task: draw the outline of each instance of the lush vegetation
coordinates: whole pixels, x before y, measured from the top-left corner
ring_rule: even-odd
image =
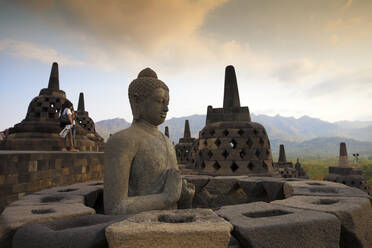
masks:
[[[322,180],[325,175],[328,174],[328,167],[331,166],[337,166],[338,164],[338,158],[326,158],[322,159],[304,159],[303,161],[299,161],[309,177],[314,180]],[[363,173],[363,174],[368,181],[370,186],[370,189],[372,189],[372,160],[368,159],[360,159],[357,164],[355,161],[350,160],[349,163],[351,166],[362,169]],[[291,161],[295,163],[295,160]]]

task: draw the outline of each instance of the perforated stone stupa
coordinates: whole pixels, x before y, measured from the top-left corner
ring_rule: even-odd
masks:
[[[10,150],[38,150],[42,151],[53,150],[61,150],[62,141],[58,134],[61,130],[59,123],[59,114],[63,104],[66,100],[66,93],[59,88],[59,77],[58,64],[53,62],[48,87],[41,90],[39,95],[33,99],[29,105],[25,119],[9,130],[9,135],[2,146],[3,149]],[[80,150],[85,151],[95,150],[95,143],[86,137],[86,131],[80,127],[77,128],[76,142],[75,146]]]
[[[294,167],[292,162],[288,162],[286,158],[285,148],[283,144],[280,144],[279,151],[279,158],[277,163],[274,163],[274,169],[278,171],[282,178],[307,178],[306,174],[298,160],[298,158],[296,164]]]
[[[214,108],[209,105],[207,111],[206,126],[199,132],[199,148],[198,157],[195,163],[195,168],[204,174],[219,175],[245,175],[270,176],[274,174],[272,156],[269,140],[265,128],[260,124],[251,121],[250,113],[248,107],[241,107],[235,71],[233,66],[227,66],[225,72],[225,78],[224,101],[223,108]]]
[[[76,112],[77,115],[76,120],[78,124],[88,132],[87,136],[92,140],[97,143],[98,147],[99,145],[99,150],[103,150],[104,143],[104,139],[97,133],[95,129],[95,125],[93,119],[89,117],[89,115],[88,111],[85,111],[85,107],[84,94],[82,91],[79,95],[79,97],[78,108]]]
[[[189,122],[189,120],[185,120],[184,137],[179,139],[179,142],[175,147],[178,163],[179,164],[187,164],[191,163],[192,159],[192,151],[194,143],[196,139],[191,137],[190,127]]]
[[[370,190],[368,182],[362,174],[362,170],[358,168],[354,168],[350,166],[348,162],[348,158],[346,145],[343,141],[340,145],[339,164],[338,166],[329,166],[329,174],[326,175],[323,180],[341,183],[349,186],[358,188],[369,194]]]

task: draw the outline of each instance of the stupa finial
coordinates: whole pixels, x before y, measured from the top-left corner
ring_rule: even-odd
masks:
[[[234,67],[230,65],[226,67],[225,72],[225,82],[224,95],[224,99],[223,108],[227,108],[240,107],[239,91],[238,90],[236,75]]]
[[[189,124],[189,120],[185,120],[184,136],[184,138],[190,138],[191,136],[190,128]]]
[[[79,111],[85,111],[85,105],[84,98],[84,94],[82,91],[79,95],[78,110]]]
[[[347,167],[348,165],[348,158],[346,144],[347,143],[341,142],[340,145],[339,163],[339,166],[342,167]]]
[[[286,160],[286,156],[284,146],[283,144],[280,144],[279,158],[278,162],[280,163],[284,163],[288,162]]]
[[[169,129],[167,125],[165,128],[165,134],[169,139]]]
[[[59,76],[58,65],[55,61],[52,66],[50,77],[48,85],[49,90],[50,89],[59,90]]]

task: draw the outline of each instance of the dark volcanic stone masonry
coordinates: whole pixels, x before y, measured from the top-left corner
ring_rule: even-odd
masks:
[[[214,175],[253,175],[270,176],[274,174],[272,156],[269,140],[265,128],[260,124],[251,121],[250,113],[248,107],[240,107],[239,95],[235,71],[233,66],[227,66],[225,73],[225,80],[224,103],[223,108],[215,108],[208,106],[206,122],[206,126],[199,132],[199,147],[198,156],[195,163],[195,168],[204,173]]]

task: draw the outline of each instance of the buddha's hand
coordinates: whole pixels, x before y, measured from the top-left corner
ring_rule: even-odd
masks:
[[[190,208],[192,207],[192,203],[195,193],[195,188],[194,184],[187,182],[187,180],[186,179],[182,179],[182,187],[181,196],[178,202],[178,208],[183,209]]]
[[[167,176],[167,180],[165,184],[164,192],[166,195],[166,201],[172,204],[178,201],[180,197],[182,188],[182,183],[180,171],[176,169],[172,168],[168,170]]]

